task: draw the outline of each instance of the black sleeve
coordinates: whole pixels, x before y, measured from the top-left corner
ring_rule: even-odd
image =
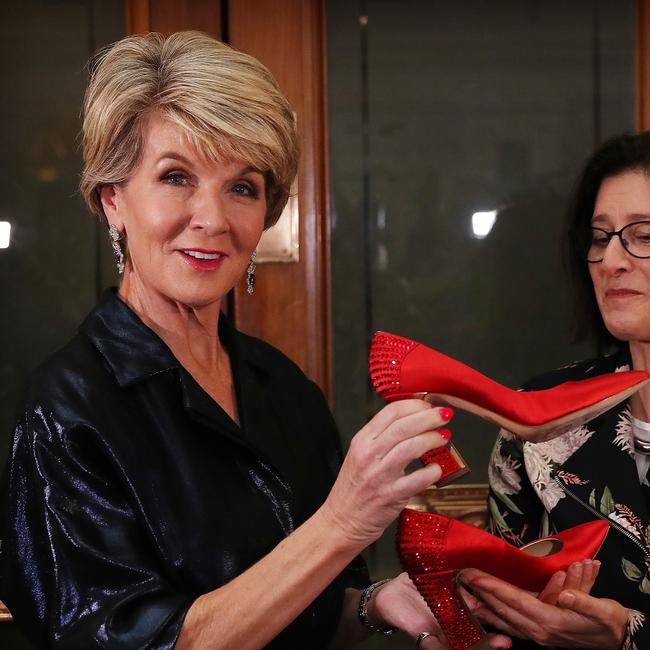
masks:
[[[326,399],[319,386],[310,380],[308,386],[314,413],[325,423],[330,436],[329,446],[332,451],[325,457],[332,474],[331,485],[335,481],[344,458],[339,431]],[[343,589],[348,587],[363,589],[370,584],[370,580],[366,563],[360,554],[353,560],[339,576],[336,581]]]
[[[38,647],[77,650],[81,648],[162,649],[173,648],[192,598],[177,592],[165,579],[147,542],[146,528],[133,507],[128,485],[116,470],[109,450],[102,447],[100,436],[87,425],[63,424],[54,416],[37,408],[23,416],[14,433],[13,445],[3,478],[2,544],[0,558],[0,596],[10,609],[17,624]]]

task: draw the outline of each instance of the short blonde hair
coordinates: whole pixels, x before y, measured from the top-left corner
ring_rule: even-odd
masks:
[[[84,166],[79,188],[90,211],[102,218],[104,214],[99,195],[101,186],[126,181],[139,162],[143,142],[142,131],[145,118],[154,111],[184,129],[191,143],[204,158],[214,161],[242,160],[265,175],[267,208],[264,227],[269,227],[277,221],[287,201],[298,164],[298,137],[291,107],[268,70],[253,57],[239,52],[201,32],[185,31],[166,36],[156,33],[126,37],[98,54],[93,63],[83,109],[83,144]]]

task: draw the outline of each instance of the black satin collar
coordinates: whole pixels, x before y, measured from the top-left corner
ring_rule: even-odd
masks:
[[[120,386],[124,387],[165,371],[183,368],[170,349],[154,331],[147,327],[136,313],[118,297],[114,287],[105,291],[97,307],[91,312],[78,329],[87,337],[102,355],[116,378]],[[248,361],[256,366],[258,370],[264,370],[257,361],[255,352],[237,341],[236,331],[222,312],[219,320],[218,331],[219,338],[231,357],[231,363],[234,369],[236,362]]]
[[[118,297],[115,289],[109,289],[103,295],[99,304],[88,316],[79,329],[100,352],[122,389],[164,372],[173,371],[178,379],[184,407],[190,416],[200,423],[263,456],[283,474],[289,470],[284,454],[277,453],[287,443],[276,438],[275,432],[281,430],[258,421],[256,404],[269,399],[268,359],[264,361],[255,345],[246,344],[247,337],[236,330],[222,312],[218,327],[218,335],[230,358],[240,423],[234,422],[218,403],[211,398],[181,364],[161,338],[141,321],[138,315]],[[266,417],[277,409],[271,398]]]

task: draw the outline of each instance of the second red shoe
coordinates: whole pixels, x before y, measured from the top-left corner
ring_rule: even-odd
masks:
[[[459,595],[456,583],[456,572],[465,568],[477,568],[523,589],[536,592],[541,591],[554,573],[566,569],[574,562],[595,558],[610,528],[605,520],[595,520],[518,548],[480,529],[437,514],[406,509],[400,515],[397,543],[402,565],[440,624],[452,650],[466,650],[483,638],[484,632]]]

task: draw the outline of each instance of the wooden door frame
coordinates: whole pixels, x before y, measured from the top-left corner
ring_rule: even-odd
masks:
[[[331,331],[330,286],[327,99],[326,74],[326,25],[323,0],[228,0],[228,38],[232,46],[256,57],[269,68],[292,105],[296,114],[301,143],[301,156],[298,175],[299,234],[300,258],[297,263],[268,263],[260,267],[253,297],[248,296],[242,283],[234,289],[234,317],[237,327],[273,344],[294,360],[329,398],[331,394]]]

